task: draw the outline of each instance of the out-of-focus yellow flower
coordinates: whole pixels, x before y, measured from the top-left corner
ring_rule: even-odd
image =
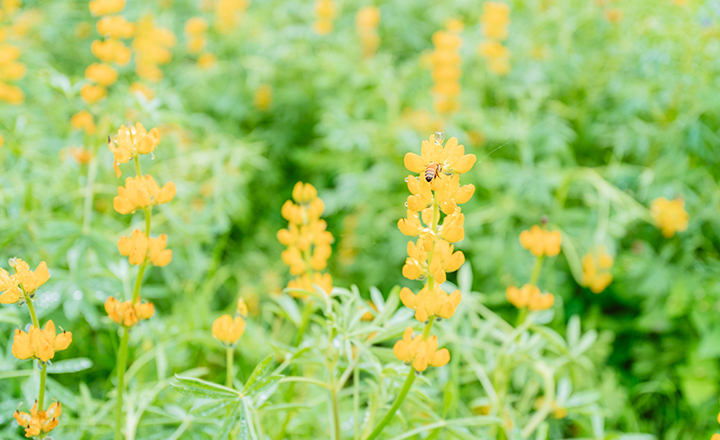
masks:
[[[147,100],[152,100],[155,96],[154,90],[147,85],[141,82],[133,82],[130,87],[130,91],[137,94],[138,93],[143,96]]]
[[[462,43],[461,38],[454,32],[439,31],[434,33],[432,38],[435,48],[430,57],[432,76],[435,84],[432,91],[434,98],[434,106],[437,111],[442,114],[452,113],[458,110],[460,106],[459,97],[461,90],[459,79],[462,74],[460,66],[461,60],[459,53],[459,48]]]
[[[121,255],[129,257],[129,263],[132,265],[140,265],[144,263],[147,257],[148,245],[148,239],[142,231],[135,229],[129,237],[122,236],[118,242],[118,248]]]
[[[494,59],[509,58],[510,54],[508,49],[499,42],[492,40],[488,40],[490,41],[481,42],[478,47],[479,54],[487,58]]]
[[[17,272],[11,275],[4,269],[0,268],[0,289],[3,293],[0,296],[0,303],[5,304],[14,304],[23,298],[22,289],[30,296],[41,286],[47,282],[50,276],[46,263],[42,261],[33,272],[25,261],[18,258],[14,258],[9,261],[11,267]]]
[[[135,36],[132,45],[136,53],[136,72],[141,78],[156,82],[163,78],[162,70],[158,66],[168,63],[172,58],[172,53],[169,49],[176,44],[176,38],[173,32],[167,28],[155,26],[153,16],[147,15],[138,20],[136,27]]]
[[[151,154],[159,144],[161,136],[158,128],[153,128],[148,132],[139,121],[135,126],[129,125],[127,128],[124,124],[119,129],[114,139],[108,138],[108,147],[113,154],[114,158],[114,166],[117,177],[121,176],[119,165],[127,162],[139,154]]]
[[[94,133],[95,129],[94,119],[92,115],[86,110],[81,110],[72,116],[71,120],[71,124],[73,128],[79,130],[83,130],[87,133],[90,134]]]
[[[130,22],[122,15],[117,15],[115,16],[110,16],[102,17],[97,23],[96,28],[99,34],[106,38],[125,39],[132,37],[135,29],[134,24]]]
[[[679,198],[670,201],[663,196],[652,201],[650,212],[655,221],[656,226],[660,229],[663,235],[667,238],[674,236],[676,232],[682,232],[688,229],[689,216],[684,207],[684,200]]]
[[[15,81],[21,79],[25,76],[27,70],[26,66],[22,63],[18,62],[11,62],[4,65],[0,65],[0,80],[7,81]]]
[[[609,8],[605,10],[605,12],[604,16],[607,21],[611,23],[617,23],[621,21],[622,20],[624,15],[622,11],[616,8]]]
[[[186,34],[192,35],[196,35],[203,34],[207,31],[209,26],[207,22],[204,18],[200,17],[195,17],[188,19],[185,23],[184,30]]]
[[[607,253],[603,246],[592,253],[586,254],[582,260],[582,270],[583,268],[582,284],[590,288],[593,293],[602,293],[612,281],[613,277],[610,271],[614,263],[614,259]]]
[[[316,20],[313,24],[313,30],[319,35],[326,35],[332,32],[334,28],[333,21],[337,13],[336,6],[333,0],[315,0],[315,16]]]
[[[109,39],[104,41],[94,40],[91,44],[91,51],[95,57],[105,62],[113,62],[121,66],[127,64],[131,57],[132,52],[122,41],[115,39]]]
[[[253,102],[255,106],[258,110],[265,111],[271,106],[273,98],[273,91],[271,86],[267,84],[260,84],[256,90],[254,97]]]
[[[152,176],[146,174],[145,176],[127,177],[125,183],[125,187],[118,187],[118,195],[113,200],[114,209],[121,214],[129,214],[139,209],[143,209],[147,207],[167,203],[173,199],[176,193],[176,188],[174,182],[168,182],[161,189]]]
[[[115,14],[120,12],[124,9],[125,5],[125,0],[91,0],[89,3],[89,8],[91,13],[96,16]]]
[[[227,314],[221,316],[214,321],[212,327],[212,335],[219,341],[229,345],[235,344],[243,336],[245,329],[245,321],[243,317],[239,316],[233,317]]]
[[[545,256],[555,256],[559,254],[561,249],[562,235],[557,231],[550,232],[543,229],[539,225],[534,225],[528,230],[522,231],[519,237],[522,247],[528,250],[534,255],[538,257]]]
[[[446,20],[445,25],[446,29],[450,32],[457,33],[462,32],[464,28],[464,23],[460,20],[456,18],[451,18]]]
[[[0,3],[0,8],[10,17],[16,14],[20,8],[22,3],[21,0],[2,0]]]
[[[0,149],[4,144],[4,138],[0,133]]]
[[[167,234],[162,234],[156,238],[150,238],[148,246],[148,257],[150,262],[154,265],[159,267],[163,267],[170,263],[172,259],[172,250],[166,249],[167,239]]]
[[[23,92],[19,87],[12,85],[5,84],[0,81],[0,101],[4,101],[16,105],[24,103],[25,96]]]
[[[82,165],[86,165],[91,161],[93,157],[92,152],[84,148],[78,147],[71,147],[68,151],[69,153],[78,164]]]
[[[434,116],[430,111],[423,109],[414,110],[409,108],[404,110],[403,109],[402,118],[405,121],[416,131],[423,134],[441,131],[443,126],[443,121],[439,118]]]
[[[542,294],[540,290],[536,285],[526,284],[520,288],[518,288],[512,285],[506,289],[506,297],[510,303],[519,309],[525,308],[526,307],[532,311],[544,310],[550,308],[554,303],[554,295],[550,293]]]
[[[414,338],[414,331],[412,327],[408,327],[404,333],[402,339],[396,342],[393,348],[393,352],[398,359],[407,363],[412,363],[413,368],[418,372],[422,372],[426,370],[428,366],[441,367],[447,364],[450,359],[449,351],[445,348],[438,350],[438,344],[437,337],[433,335],[426,340],[419,336]]]
[[[375,314],[372,312],[368,310],[362,315],[361,320],[364,321],[371,321],[375,318]],[[378,309],[376,305],[371,301],[366,301],[368,307],[374,311],[374,312],[378,312]]]
[[[43,437],[54,429],[58,424],[58,419],[61,414],[61,403],[55,402],[49,406],[47,411],[37,410],[37,400],[31,409],[29,414],[16,410],[13,415],[18,424],[25,429],[25,434],[26,438],[42,436]]]
[[[92,30],[92,26],[90,23],[86,22],[79,22],[75,27],[75,36],[80,39],[84,39],[88,37],[90,34]]]
[[[131,300],[120,302],[111,295],[106,301],[104,307],[110,319],[117,323],[126,327],[131,327],[135,325],[141,320],[146,320],[154,315],[155,309],[153,303],[141,303],[139,298],[133,305]]]
[[[202,69],[209,69],[217,64],[217,59],[214,54],[208,52],[204,52],[198,57],[197,62],[198,66]]]
[[[99,85],[107,87],[117,82],[118,74],[117,70],[106,64],[100,63],[93,63],[85,69],[85,77],[89,80],[98,83]]]
[[[107,89],[104,87],[99,85],[85,84],[81,89],[80,93],[83,100],[89,104],[92,104],[106,97],[107,95]]]
[[[217,0],[215,3],[215,24],[220,32],[227,33],[236,28],[245,11],[249,5],[249,0]]]
[[[504,3],[492,1],[483,2],[483,13],[480,19],[484,36],[498,40],[504,40],[508,35],[507,27],[510,21],[510,7]]]
[[[377,31],[377,28],[380,21],[381,15],[379,8],[372,6],[360,8],[356,16],[356,27],[361,41],[363,56],[368,57],[372,56],[378,49],[380,42],[380,38]]]
[[[239,298],[237,303],[236,314],[242,317],[242,318],[246,318],[248,314],[248,307],[245,302],[243,298]]]
[[[69,346],[72,341],[72,333],[66,331],[56,334],[55,324],[49,319],[42,330],[34,326],[31,327],[28,333],[16,328],[12,348],[12,354],[17,358],[21,360],[32,358],[38,359],[42,362],[46,362],[54,357],[55,352],[64,350]]]

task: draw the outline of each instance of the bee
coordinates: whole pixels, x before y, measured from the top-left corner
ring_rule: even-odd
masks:
[[[426,167],[423,174],[426,181],[430,182],[442,173],[442,165],[438,163],[434,162],[430,162]]]

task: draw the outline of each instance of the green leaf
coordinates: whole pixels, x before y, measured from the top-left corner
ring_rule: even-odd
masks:
[[[242,408],[243,404],[241,400],[238,401],[231,407],[230,412],[227,417],[225,417],[223,422],[219,429],[213,438],[215,440],[226,440],[233,429],[237,422],[242,416]]]
[[[248,380],[247,381],[243,390],[243,394],[247,394],[248,391],[253,384],[259,379],[266,375],[268,371],[274,355],[270,355],[257,364]]]
[[[280,375],[271,375],[253,383],[251,387],[246,387],[244,394],[248,395],[252,395],[263,391],[267,389],[276,384],[276,383],[285,376]]]
[[[189,413],[200,417],[206,417],[219,411],[226,408],[234,403],[234,400],[212,400],[214,401],[207,402],[192,408]]]
[[[92,368],[94,364],[91,359],[85,358],[75,358],[73,359],[61,360],[53,363],[47,367],[47,372],[53,374],[74,373]]]
[[[175,378],[179,381],[176,383],[172,383],[172,386],[179,392],[186,395],[202,398],[217,399],[237,399],[241,397],[240,393],[235,390],[196,378],[191,378],[175,375]]]

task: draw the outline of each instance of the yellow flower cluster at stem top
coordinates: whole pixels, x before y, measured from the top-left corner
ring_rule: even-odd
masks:
[[[360,9],[356,15],[356,28],[361,40],[362,52],[364,57],[372,57],[376,52],[380,43],[380,38],[377,29],[380,21],[381,15],[379,8],[372,6],[368,6]]]
[[[459,80],[462,74],[459,50],[462,42],[456,27],[450,26],[455,31],[438,31],[433,34],[432,39],[435,50],[430,54],[431,71],[434,84],[432,89],[434,108],[439,114],[449,114],[458,111],[460,107],[460,97],[461,88]]]
[[[522,231],[519,238],[522,247],[528,250],[537,258],[535,266],[529,283],[519,288],[511,284],[506,290],[506,297],[510,303],[519,309],[528,309],[532,311],[544,310],[550,308],[554,303],[554,295],[550,293],[543,294],[537,284],[542,264],[543,259],[547,256],[551,257],[559,254],[561,249],[562,235],[557,231],[548,231],[537,225],[533,225],[530,230]]]
[[[28,414],[17,410],[13,415],[18,424],[25,429],[25,435],[27,438],[34,437],[38,437],[42,438],[51,431],[58,425],[58,419],[61,414],[61,404],[57,402],[52,403],[46,411],[37,409],[39,403],[36,401]]]
[[[290,273],[296,277],[288,283],[287,288],[308,291],[314,291],[313,285],[319,286],[326,294],[330,294],[332,290],[332,278],[330,274],[320,272],[327,267],[327,261],[332,252],[331,244],[333,240],[332,234],[326,230],[327,226],[326,222],[320,218],[325,208],[323,201],[317,195],[317,191],[311,184],[298,182],[293,189],[292,194],[293,201],[289,200],[282,206],[281,214],[289,223],[288,228],[278,231],[277,236],[280,243],[288,247],[282,253],[282,260],[290,269]],[[304,297],[303,293],[291,290],[293,296]]]
[[[664,197],[653,200],[650,211],[656,225],[661,231],[664,237],[669,238],[675,235],[676,232],[682,232],[688,229],[689,216],[684,207],[684,199],[677,198],[671,201]]]
[[[510,51],[500,43],[508,37],[508,26],[510,22],[510,8],[506,3],[492,1],[488,1],[483,4],[483,13],[480,19],[483,34],[487,39],[479,44],[478,49],[479,54],[487,59],[489,63],[488,66],[491,72],[501,75],[509,74],[510,68]]]
[[[238,301],[236,312],[234,316],[227,314],[221,316],[214,321],[211,329],[213,337],[214,337],[219,341],[227,345],[234,345],[242,336],[245,330],[246,322],[245,322],[248,312],[247,306],[241,297]]]
[[[0,268],[0,291],[3,291],[0,295],[0,304],[15,304],[24,299],[24,293],[33,299],[35,291],[49,280],[50,276],[46,263],[43,260],[34,271],[30,270],[30,266],[24,261],[18,258],[10,259],[10,266],[15,269],[15,273],[11,275],[4,268]]]
[[[216,17],[215,21],[215,25],[218,30],[223,33],[228,33],[237,27],[249,5],[250,1],[248,0],[217,0],[215,4],[215,13]]]
[[[56,330],[55,325],[52,320],[48,320],[42,330],[32,325],[27,333],[19,329],[15,330],[14,338],[12,348],[12,354],[18,359],[23,360],[32,358],[40,360],[42,362],[46,362],[54,357],[55,352],[65,350],[69,346],[72,341],[72,333],[66,331],[56,334]]]
[[[614,259],[609,255],[604,247],[600,247],[593,252],[586,254],[582,260],[582,284],[588,287],[594,293],[602,293],[612,281],[613,277],[610,271],[614,263]]]
[[[27,71],[26,66],[18,60],[22,53],[21,49],[13,45],[7,43],[8,36],[12,36],[16,34],[13,29],[0,23],[0,102],[4,102],[15,105],[22,104],[25,99],[24,92],[18,86],[8,83],[22,79],[25,75]],[[9,2],[3,2],[0,12],[0,21],[5,15],[10,21],[16,10],[16,8]]]
[[[337,14],[336,6],[333,0],[315,0],[315,21],[313,24],[313,30],[319,35],[326,35],[332,32],[334,28],[333,21]]]
[[[437,317],[447,319],[452,317],[461,300],[461,293],[457,289],[450,295],[440,287],[446,280],[446,273],[458,270],[465,260],[463,253],[455,250],[452,244],[464,239],[464,217],[458,205],[468,202],[476,190],[472,184],[460,186],[460,175],[470,170],[476,161],[476,155],[465,153],[464,146],[460,145],[456,138],[450,138],[443,147],[442,133],[437,133],[422,143],[421,154],[407,153],[404,159],[406,169],[420,176],[410,175],[406,180],[411,193],[407,201],[407,217],[400,220],[398,226],[402,234],[418,238],[408,243],[408,257],[403,268],[403,275],[409,279],[423,280],[424,285],[417,294],[405,286],[400,293],[400,299],[405,306],[415,311],[415,319],[426,323],[426,329],[421,336],[413,337],[413,328],[406,329],[402,339],[395,344],[393,351],[398,359],[412,364],[416,371],[424,371],[428,365],[439,367],[449,362],[449,354],[446,349],[438,350],[437,338],[429,335],[431,321]]]

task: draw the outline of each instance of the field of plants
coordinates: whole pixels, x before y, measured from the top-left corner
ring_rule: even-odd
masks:
[[[558,440],[720,440],[720,303],[720,3],[708,0],[157,0],[0,0],[0,439],[77,440],[375,440]]]

